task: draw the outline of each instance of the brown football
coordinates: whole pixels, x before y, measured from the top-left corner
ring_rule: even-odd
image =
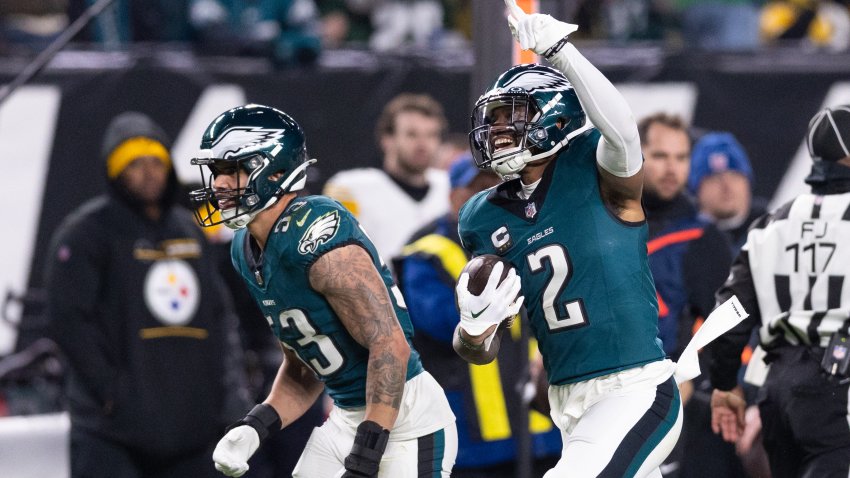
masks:
[[[472,295],[480,295],[486,286],[492,269],[497,263],[502,262],[504,266],[500,279],[500,283],[507,275],[509,271],[513,266],[507,261],[499,256],[491,254],[485,254],[474,257],[470,260],[463,269],[461,273],[466,272],[470,275],[467,288]]]

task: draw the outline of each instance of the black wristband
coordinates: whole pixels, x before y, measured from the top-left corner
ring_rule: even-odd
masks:
[[[352,448],[344,463],[346,469],[352,476],[373,477],[377,476],[380,462],[386,448],[389,439],[390,431],[385,429],[373,421],[364,421],[358,427]]]
[[[475,352],[479,352],[485,349],[484,343],[476,345],[464,339],[462,332],[460,327],[458,327],[457,331],[459,343],[465,348]]]
[[[568,42],[568,35],[560,40],[551,47],[544,52],[543,55],[546,59],[551,59],[551,57],[560,51]]]
[[[254,428],[258,435],[261,442],[271,433],[280,430],[281,421],[279,416],[273,407],[262,402],[251,409],[246,416],[228,427],[225,433],[239,426],[246,425]]]

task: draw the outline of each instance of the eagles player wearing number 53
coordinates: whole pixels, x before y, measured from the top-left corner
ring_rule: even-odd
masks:
[[[298,419],[326,388],[335,405],[327,421],[313,432],[292,475],[296,477],[324,478],[449,476],[458,449],[454,417],[441,387],[422,367],[417,351],[411,347],[412,327],[401,296],[380,256],[354,217],[340,204],[323,196],[296,197],[306,182],[306,169],[314,160],[308,159],[303,131],[290,116],[274,108],[250,104],[223,113],[210,124],[202,139],[200,156],[191,162],[201,167],[205,187],[191,193],[195,203],[210,205],[197,219],[204,226],[216,224],[214,209],[220,209],[220,222],[237,230],[231,251],[234,264],[283,347],[284,359],[267,399],[230,427],[213,452],[215,467],[228,476],[241,476],[263,438]]]
[[[503,176],[519,176],[473,197],[460,211],[459,233],[464,246],[474,254],[498,254],[517,268],[498,288],[493,280],[478,297],[467,292],[463,276],[458,280],[457,295],[461,316],[454,349],[469,361],[492,359],[490,340],[499,340],[492,332],[503,319],[517,312],[520,301],[503,300],[513,280],[520,280],[530,324],[536,336],[550,382],[551,417],[562,432],[564,445],[560,461],[545,477],[660,477],[659,465],[671,451],[681,431],[681,404],[673,373],[676,365],[666,358],[658,338],[656,296],[647,258],[647,226],[641,202],[643,178],[641,148],[636,124],[626,102],[613,85],[568,42],[568,35],[577,28],[546,15],[524,13],[513,0],[506,0],[511,30],[522,46],[546,57],[556,68],[525,64],[508,69],[476,103],[472,115],[471,147],[479,168],[490,168]]]

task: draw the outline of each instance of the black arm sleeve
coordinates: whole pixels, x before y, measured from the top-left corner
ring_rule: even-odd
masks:
[[[85,388],[103,405],[111,398],[111,384],[115,379],[116,371],[108,334],[103,329],[104,320],[120,318],[101,318],[98,313],[98,303],[102,300],[101,293],[105,285],[102,277],[109,252],[102,233],[90,224],[82,222],[64,223],[52,242],[47,263],[46,280],[48,329],[50,335],[58,344]]]
[[[742,250],[732,266],[730,275],[725,284],[718,290],[716,295],[717,303],[721,303],[733,296],[736,295],[750,316],[707,346],[712,359],[709,367],[710,379],[714,387],[720,390],[730,390],[737,385],[737,374],[741,364],[741,353],[749,341],[753,329],[760,325],[760,315],[755,288],[752,278],[747,250]]]

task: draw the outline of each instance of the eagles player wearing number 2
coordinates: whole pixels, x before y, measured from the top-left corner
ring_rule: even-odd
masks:
[[[657,300],[647,258],[647,225],[641,203],[643,178],[641,149],[637,126],[623,97],[567,40],[576,27],[541,14],[527,15],[511,0],[507,0],[511,30],[522,46],[546,57],[555,67],[520,65],[507,70],[477,102],[473,110],[470,142],[478,166],[515,178],[471,198],[460,211],[459,233],[464,246],[474,254],[499,254],[516,268],[497,287],[495,279],[476,297],[467,290],[468,279],[461,276],[456,287],[461,318],[456,334],[455,350],[469,361],[492,360],[494,330],[503,319],[517,313],[523,300],[548,373],[551,416],[562,432],[564,445],[560,461],[545,477],[660,477],[659,466],[672,449],[681,431],[681,404],[673,373],[676,365],[666,359],[657,336]],[[525,297],[513,301],[517,280]],[[497,264],[491,274],[498,278],[503,268]]]
[[[220,209],[220,222],[237,230],[232,247],[233,262],[282,345],[284,358],[268,398],[230,428],[212,453],[216,468],[228,476],[241,476],[263,438],[298,419],[326,388],[335,405],[327,421],[313,432],[292,475],[296,477],[324,478],[449,476],[458,449],[454,417],[441,387],[422,367],[418,354],[411,346],[412,328],[402,297],[376,250],[354,217],[341,204],[322,196],[296,197],[306,182],[306,169],[314,160],[308,159],[303,131],[290,116],[274,108],[249,104],[223,113],[210,124],[202,139],[200,156],[191,162],[200,166],[206,186],[192,193],[193,201],[211,206],[197,218],[203,226],[215,224],[214,208]]]

